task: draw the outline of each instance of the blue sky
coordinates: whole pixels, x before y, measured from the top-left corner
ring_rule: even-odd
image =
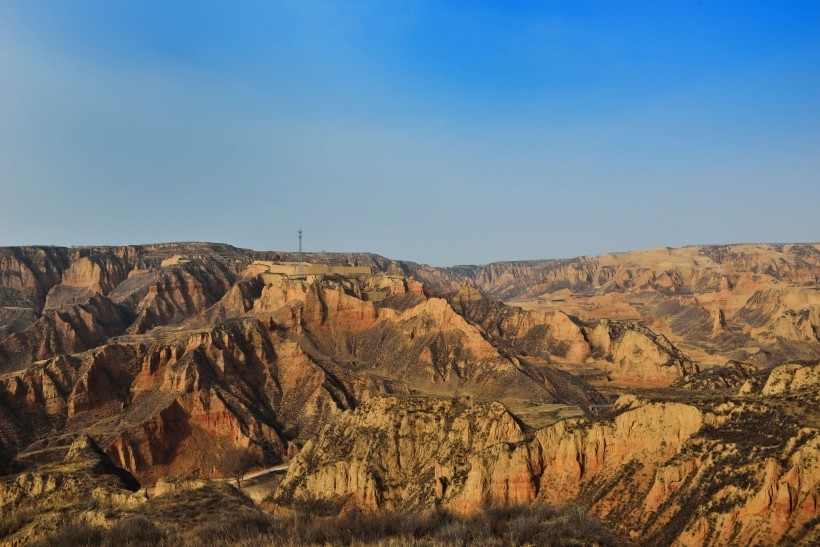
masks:
[[[256,249],[293,250],[301,226],[306,250],[363,251],[439,265],[599,254],[612,251],[707,243],[819,241],[820,233],[820,3],[722,0],[513,2],[158,1],[144,0],[0,0],[0,245],[43,244],[67,245],[144,243],[168,241],[218,241]]]

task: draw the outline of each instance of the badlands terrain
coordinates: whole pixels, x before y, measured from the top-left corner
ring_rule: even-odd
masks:
[[[326,275],[283,274],[275,265],[296,261],[296,254],[252,251],[219,244],[183,243],[117,247],[0,247],[0,540],[5,544],[238,544],[412,544],[725,545],[820,544],[820,244],[732,245],[658,249],[591,257],[438,268],[361,253],[307,253],[307,263],[329,266]]]

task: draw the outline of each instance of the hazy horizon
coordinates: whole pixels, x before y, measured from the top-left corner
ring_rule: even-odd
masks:
[[[816,212],[820,195],[820,3],[804,1],[786,4],[707,1],[527,4],[424,2],[206,2],[0,0],[0,245],[127,245],[145,241],[213,241],[256,250],[295,251],[297,229],[304,229],[306,252],[365,252],[439,266],[600,255],[610,252],[744,241],[797,243],[820,241]]]
[[[439,263],[419,262],[399,256],[391,256],[367,250],[303,250],[307,261],[311,254],[368,254],[377,255],[390,260],[413,262],[423,265],[439,268],[454,268],[468,266],[483,266],[495,263],[510,262],[536,262],[548,260],[567,260],[584,257],[597,258],[611,254],[615,255],[636,252],[647,252],[663,249],[673,250],[694,247],[745,246],[765,246],[820,245],[820,241],[766,242],[753,242],[710,243],[696,243],[672,247],[663,245],[651,248],[642,248],[611,250],[593,254],[579,254],[563,256],[551,256],[515,258],[485,262]],[[27,247],[91,248],[110,247],[139,247],[169,245],[228,245],[241,250],[264,253],[284,253],[295,254],[299,253],[295,245],[293,249],[284,248],[268,249],[243,247],[220,241],[154,241],[150,242],[126,243],[113,245],[103,244],[74,245],[30,244],[0,246],[0,248]]]

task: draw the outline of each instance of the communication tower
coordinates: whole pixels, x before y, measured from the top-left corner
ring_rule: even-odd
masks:
[[[299,239],[298,249],[297,275],[301,276],[304,275],[303,264],[302,241],[302,232],[301,228],[298,231],[298,241]]]

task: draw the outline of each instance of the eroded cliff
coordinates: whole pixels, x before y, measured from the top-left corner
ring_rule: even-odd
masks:
[[[818,540],[818,427],[816,246],[744,246],[674,249],[562,261],[440,269],[363,254],[315,255],[317,259],[373,268],[371,275],[309,277],[272,274],[254,259],[288,259],[289,254],[256,253],[208,243],[112,248],[23,248],[0,251],[0,471],[14,481],[50,482],[26,477],[64,462],[74,439],[89,435],[113,462],[149,484],[168,474],[198,476],[197,481],[161,482],[166,499],[194,489],[221,501],[240,499],[200,478],[226,476],[222,457],[237,448],[255,468],[290,461],[290,470],[274,500],[286,510],[313,503],[335,510],[416,511],[444,509],[468,516],[491,506],[562,504],[586,508],[626,539],[654,544],[766,544]],[[525,299],[518,308],[493,300],[486,293]],[[610,407],[614,393],[638,391]],[[697,371],[699,360],[722,366]],[[113,530],[113,519],[95,523]]]
[[[789,539],[806,541],[816,536],[820,494],[820,430],[801,426],[794,418],[780,411],[779,402],[760,395],[719,404],[702,399],[695,404],[645,400],[625,395],[607,415],[594,420],[565,420],[526,437],[501,406],[470,405],[468,401],[373,399],[353,412],[343,413],[300,452],[272,500],[279,504],[321,502],[341,508],[356,505],[372,510],[445,507],[468,514],[489,506],[523,503],[586,504],[594,514],[627,537],[652,544],[711,545],[768,545]]]

